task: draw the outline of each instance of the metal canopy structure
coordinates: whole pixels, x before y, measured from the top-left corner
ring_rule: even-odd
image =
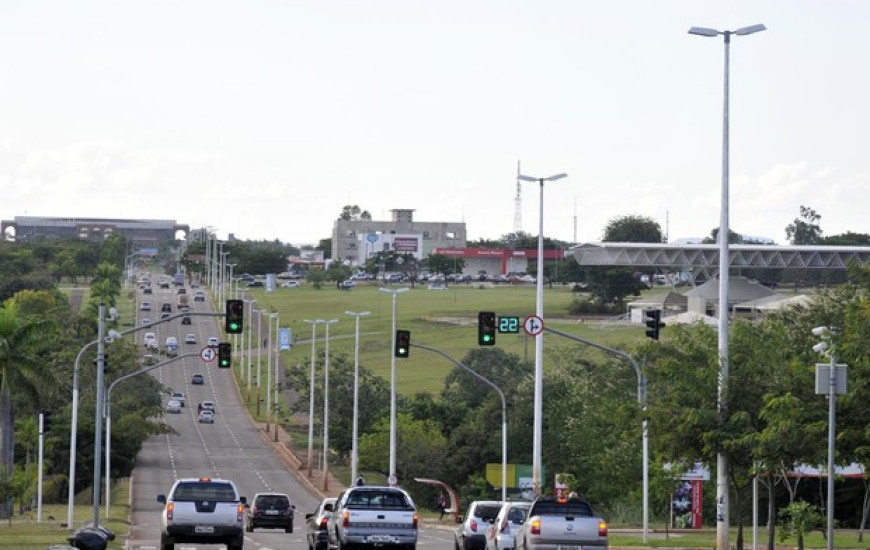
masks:
[[[718,274],[719,258],[719,246],[715,244],[689,244],[590,242],[571,247],[571,252],[578,264],[586,266],[626,266],[659,268],[665,271],[687,271],[695,275],[703,273],[711,278]],[[749,244],[729,246],[730,267],[735,268],[799,269],[843,269],[852,264],[862,266],[870,262],[870,247],[824,246],[789,246]]]

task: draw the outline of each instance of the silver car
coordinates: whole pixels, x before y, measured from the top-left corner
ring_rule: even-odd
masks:
[[[484,550],[486,546],[486,530],[495,519],[503,503],[499,501],[473,501],[469,506],[462,523],[455,531],[455,550]]]
[[[514,544],[515,534],[525,520],[532,503],[528,502],[506,502],[502,506],[492,525],[487,529],[486,538],[486,550],[513,550]]]
[[[168,413],[177,414],[181,413],[181,403],[175,399],[171,399],[167,404],[166,410]]]

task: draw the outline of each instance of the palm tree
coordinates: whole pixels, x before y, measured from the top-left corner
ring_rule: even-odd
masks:
[[[122,273],[121,269],[112,264],[104,262],[99,264],[95,275],[91,283],[91,293],[90,306],[95,309],[101,301],[108,306],[112,306],[116,305],[116,299],[120,295],[122,284]]]
[[[0,308],[0,472],[12,475],[14,465],[14,418],[11,391],[12,386],[18,394],[31,399],[34,403],[38,402],[39,388],[44,386],[49,377],[44,376],[41,368],[43,364],[37,357],[37,353],[49,345],[48,339],[43,338],[47,321],[27,320],[19,317],[12,304],[7,303],[7,307]],[[0,502],[0,517],[12,513],[8,502]]]

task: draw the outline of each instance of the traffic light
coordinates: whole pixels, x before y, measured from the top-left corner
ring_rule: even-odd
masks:
[[[646,336],[654,340],[658,340],[661,327],[665,327],[664,323],[660,323],[661,311],[656,309],[657,310],[647,310],[644,312],[645,324],[649,329],[645,331]]]
[[[240,334],[243,332],[244,310],[244,304],[243,300],[235,299],[226,299],[225,324],[225,332],[228,334]]]
[[[493,312],[479,312],[478,321],[478,344],[482,346],[491,346],[495,345],[497,328],[496,319],[496,314]]]
[[[231,361],[232,347],[231,343],[227,342],[220,342],[218,345],[218,368],[231,368],[232,364]]]
[[[410,343],[411,332],[407,330],[397,330],[395,336],[395,345],[394,356],[400,358],[405,358],[409,357]]]

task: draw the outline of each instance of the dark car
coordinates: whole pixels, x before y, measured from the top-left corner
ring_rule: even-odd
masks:
[[[256,527],[282,528],[288,533],[292,533],[295,506],[291,503],[288,495],[281,493],[257,493],[250,505],[246,505],[247,510],[246,519],[246,530],[252,533]]]
[[[486,546],[486,535],[487,529],[493,522],[501,509],[502,503],[498,501],[474,501],[470,505],[461,525],[455,530],[455,548],[459,550],[484,550]]]
[[[184,316],[182,319],[181,324],[184,325],[191,325],[192,323],[192,318],[189,316]]]
[[[263,287],[264,285],[262,281],[250,281],[249,283],[248,281],[247,287]]]
[[[143,294],[153,294],[153,291],[151,287],[146,286],[143,290]]]
[[[332,513],[337,498],[330,497],[322,500],[315,512],[306,514],[306,522],[307,532],[306,537],[309,550],[328,550],[328,522]]]
[[[191,382],[192,385],[203,385],[204,383],[204,377],[203,375],[199,373],[195,373],[192,377]]]

